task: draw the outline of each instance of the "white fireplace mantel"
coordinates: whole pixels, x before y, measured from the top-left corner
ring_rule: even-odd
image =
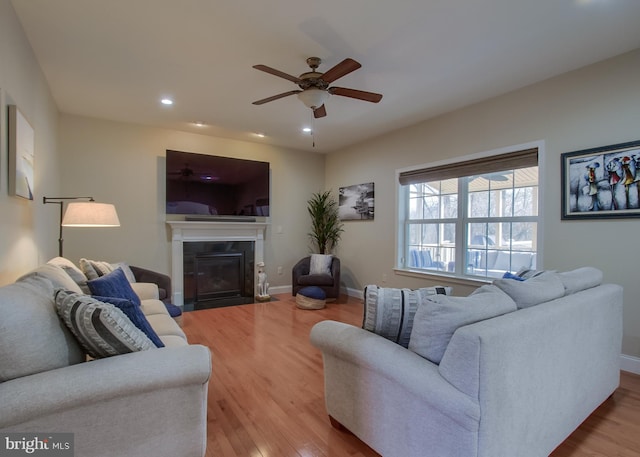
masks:
[[[254,265],[264,261],[264,236],[268,223],[264,222],[244,222],[240,221],[228,222],[194,221],[166,221],[171,228],[172,236],[172,273],[173,305],[183,307],[184,303],[183,249],[183,243],[188,242],[217,241],[254,241]]]

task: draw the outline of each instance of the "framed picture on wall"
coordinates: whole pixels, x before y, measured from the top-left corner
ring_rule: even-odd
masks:
[[[565,153],[561,154],[562,206],[562,219],[624,218],[629,217],[640,217],[640,141],[630,142]]]
[[[375,207],[374,182],[342,187],[339,188],[339,214],[340,220],[373,220]]]
[[[34,198],[34,150],[35,140],[33,128],[21,112],[16,105],[8,105],[9,169],[9,191],[11,195],[19,196],[31,200]]]

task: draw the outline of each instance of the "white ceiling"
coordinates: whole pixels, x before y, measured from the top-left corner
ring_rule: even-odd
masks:
[[[12,0],[61,112],[201,133],[319,152],[328,152],[429,118],[640,47],[640,0],[160,0]],[[255,107],[253,101],[298,88],[294,83],[251,68],[260,63],[296,76],[308,70],[305,59],[316,55],[324,61],[319,70],[325,71],[349,56],[361,63],[363,67],[332,84],[385,95],[377,104],[332,95],[326,103],[327,117],[312,121],[312,113],[295,95]],[[302,134],[301,127],[314,125],[315,149],[309,134]],[[176,101],[172,107],[162,106],[158,100],[168,95]],[[196,128],[194,120],[208,125]]]

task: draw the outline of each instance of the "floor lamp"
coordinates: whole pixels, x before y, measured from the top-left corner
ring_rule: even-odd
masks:
[[[63,257],[63,227],[118,227],[120,224],[114,204],[98,203],[91,197],[43,197],[43,204],[58,204],[60,209],[59,236],[58,240],[59,250],[59,256]],[[83,200],[69,203],[65,212],[64,210],[64,203],[69,200]]]

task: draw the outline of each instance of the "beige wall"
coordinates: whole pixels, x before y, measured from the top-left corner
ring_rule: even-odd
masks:
[[[270,162],[271,178],[271,215],[265,241],[265,261],[270,284],[274,287],[291,284],[291,267],[307,253],[309,221],[306,211],[306,202],[313,192],[322,190],[324,183],[324,155],[273,147],[260,144],[68,115],[61,115],[60,120],[60,148],[64,165],[62,171],[62,190],[65,195],[92,195],[97,201],[115,203],[121,223],[121,228],[65,228],[65,256],[77,262],[81,257],[114,261],[125,260],[132,264],[170,273],[170,232],[165,222],[164,196],[165,160],[166,149],[238,157]],[[277,266],[282,266],[282,275],[277,274]],[[282,233],[277,233],[277,227],[282,227]]]
[[[57,193],[59,188],[58,156],[57,151],[57,109],[43,75],[11,5],[8,0],[0,0],[0,196],[0,285],[8,283],[56,253],[57,228],[58,214],[55,205],[42,205],[42,196]],[[35,158],[34,189],[35,197],[33,201],[8,195],[7,104],[16,104],[35,130]]]
[[[395,200],[396,184],[394,178],[396,169],[540,140],[544,141],[546,151],[541,172],[544,181],[542,223],[544,268],[564,270],[590,264],[603,270],[606,281],[622,284],[625,289],[624,332],[623,353],[640,357],[640,278],[637,266],[637,234],[640,227],[640,220],[560,221],[560,153],[630,141],[640,140],[640,50],[632,52],[442,116],[328,155],[326,165],[326,188],[336,190],[341,186],[375,181],[376,213],[374,222],[348,222],[339,251],[346,277],[346,285],[357,290],[368,284],[382,284],[383,274],[388,277],[386,285],[397,287],[418,287],[426,284],[447,283],[442,278],[416,279],[394,274],[396,204]],[[454,294],[468,294],[469,287],[454,283]]]

